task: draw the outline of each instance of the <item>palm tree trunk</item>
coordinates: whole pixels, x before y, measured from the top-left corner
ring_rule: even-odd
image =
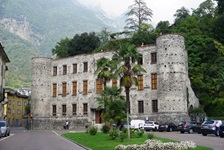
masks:
[[[128,132],[128,139],[130,139],[130,130],[129,121],[130,107],[130,103],[129,96],[130,88],[129,87],[125,87],[126,99],[126,106],[127,118]]]

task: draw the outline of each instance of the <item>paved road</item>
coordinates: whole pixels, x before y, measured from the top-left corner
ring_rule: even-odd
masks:
[[[153,132],[154,135],[159,137],[171,139],[179,141],[190,141],[190,140],[195,142],[197,146],[198,145],[208,147],[210,147],[214,149],[215,150],[224,150],[224,138],[216,137],[217,136],[210,134],[212,135],[203,136],[202,134],[198,134],[196,133],[192,134],[186,133],[182,134],[179,132]]]
[[[56,132],[54,131],[49,130],[45,131],[35,130],[26,130],[19,128],[21,129],[11,129],[11,134],[9,137],[3,138],[0,139],[0,149],[3,150],[83,150],[85,149],[72,142],[66,139]]]
[[[67,130],[54,130],[56,131],[47,130],[41,131],[43,130],[25,130],[22,128],[12,128],[11,130],[11,134],[9,137],[3,138],[0,139],[0,150],[85,150],[85,148],[81,147],[78,145],[68,140],[61,136],[61,134],[65,132],[70,132]],[[189,140],[193,141],[198,145],[214,148],[212,149],[216,150],[224,150],[224,138],[217,137],[213,135],[202,136],[201,134],[187,134],[189,133],[182,134],[178,132],[152,132],[155,136],[159,136],[159,137],[171,139],[179,141],[189,141]]]

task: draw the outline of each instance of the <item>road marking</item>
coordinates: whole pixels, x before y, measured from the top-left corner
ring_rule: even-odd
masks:
[[[55,131],[53,130],[51,131],[57,135],[60,135]]]
[[[14,134],[10,134],[10,136],[4,137],[1,138],[0,141],[2,141],[10,137],[16,135]]]

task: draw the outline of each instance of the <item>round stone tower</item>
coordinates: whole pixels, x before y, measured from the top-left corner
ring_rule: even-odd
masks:
[[[51,66],[52,60],[51,58],[46,58],[36,57],[32,59],[32,82],[31,91],[32,89],[31,98],[31,112],[33,115],[33,119],[36,120],[43,118],[49,117],[50,115],[50,106],[51,90],[50,86],[51,80],[51,74],[52,70]],[[38,122],[37,120],[36,123]]]
[[[157,73],[158,85],[157,89],[158,93],[158,112],[161,113],[182,113],[186,114],[187,112],[187,90],[186,81],[188,77],[188,70],[187,51],[185,50],[184,37],[180,35],[174,34],[169,34],[165,35],[162,35],[158,37],[156,43],[157,55],[158,75]]]

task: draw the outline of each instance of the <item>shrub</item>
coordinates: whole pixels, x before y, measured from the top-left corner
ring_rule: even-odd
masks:
[[[126,137],[126,133],[122,132],[121,131],[119,135],[121,142],[123,142],[125,137]]]
[[[141,129],[137,131],[137,133],[138,137],[142,137],[144,133],[144,129]]]
[[[147,138],[149,139],[153,139],[154,138],[154,134],[149,134],[151,133],[147,134]]]
[[[95,135],[97,132],[97,127],[91,126],[89,129],[89,134],[91,135]]]
[[[118,138],[119,133],[118,135],[118,130],[116,129],[114,129],[110,131],[109,134],[109,135],[113,141],[117,136]]]
[[[126,128],[122,128],[122,132],[125,133],[127,133],[128,129]]]
[[[109,132],[110,128],[109,126],[105,124],[105,125],[102,126],[101,131],[106,134],[107,133]]]

